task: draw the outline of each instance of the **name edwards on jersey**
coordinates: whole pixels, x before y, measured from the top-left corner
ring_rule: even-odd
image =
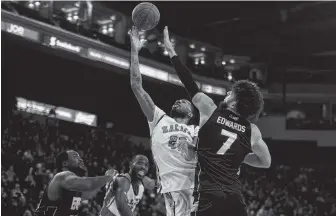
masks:
[[[243,133],[246,131],[246,126],[241,125],[235,122],[230,121],[223,117],[219,116],[217,119],[217,123],[224,125],[228,127],[230,127],[230,128]],[[238,117],[232,116],[230,114],[230,117],[237,121],[238,119]]]
[[[162,130],[163,134],[171,132],[176,132],[180,131],[186,133],[190,136],[192,136],[190,130],[189,132],[188,128],[181,126],[183,125],[176,124],[172,124],[174,125],[164,126],[163,125]]]

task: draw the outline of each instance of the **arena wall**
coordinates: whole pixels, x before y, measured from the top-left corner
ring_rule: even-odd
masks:
[[[286,130],[286,120],[285,116],[268,116],[263,118],[258,121],[257,125],[258,125],[262,133],[263,137],[270,138],[275,140],[279,139],[280,140],[312,140],[317,141],[319,147],[336,147],[336,131],[307,130]]]

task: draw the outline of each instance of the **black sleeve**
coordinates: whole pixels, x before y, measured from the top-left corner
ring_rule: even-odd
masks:
[[[190,71],[189,70],[185,65],[183,65],[178,56],[173,56],[171,59],[171,61],[180,79],[184,85],[190,97],[193,98],[200,90],[199,88],[193,79],[193,78]]]

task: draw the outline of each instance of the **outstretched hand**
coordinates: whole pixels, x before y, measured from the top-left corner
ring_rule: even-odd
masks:
[[[132,50],[138,52],[140,51],[146,41],[147,40],[141,39],[140,40],[139,33],[139,32],[137,28],[135,27],[137,26],[133,26],[131,32],[130,31],[131,46]]]
[[[164,37],[164,44],[166,49],[171,57],[174,55],[176,55],[173,45],[170,40],[169,35],[168,27],[166,26],[164,29],[163,35]]]

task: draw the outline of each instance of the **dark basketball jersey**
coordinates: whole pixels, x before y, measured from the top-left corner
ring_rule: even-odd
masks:
[[[199,140],[197,148],[199,162],[196,171],[196,179],[199,192],[216,191],[222,191],[232,193],[239,193],[241,186],[238,176],[240,166],[247,154],[251,152],[251,127],[250,122],[227,109],[217,108],[212,115],[199,131]]]
[[[81,192],[71,191],[62,188],[61,197],[58,201],[53,201],[49,200],[47,193],[48,187],[49,186],[47,186],[40,201],[36,210],[36,215],[39,216],[78,216],[78,208],[81,202]]]

